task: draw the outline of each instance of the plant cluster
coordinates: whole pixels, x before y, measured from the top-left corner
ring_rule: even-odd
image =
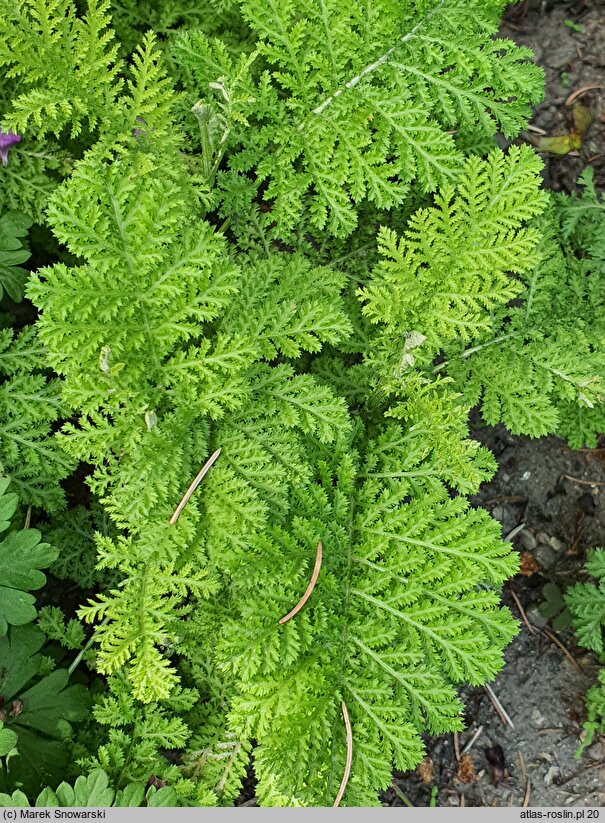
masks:
[[[494,148],[494,134],[516,137],[541,93],[541,76],[528,51],[496,36],[502,0],[378,0],[362,7],[336,0],[272,2],[118,4],[112,21],[106,0],[89,0],[82,10],[69,0],[0,0],[1,136],[6,138],[0,229],[0,280],[13,303],[26,293],[31,312],[24,322],[8,315],[2,335],[2,470],[56,549],[19,531],[1,547],[15,606],[0,617],[10,626],[0,651],[5,706],[0,741],[0,804],[229,805],[253,763],[257,796],[263,805],[373,805],[394,768],[411,769],[424,757],[423,735],[462,729],[459,683],[482,684],[495,676],[517,624],[499,602],[499,587],[517,568],[516,556],[486,512],[471,508],[467,498],[494,470],[493,456],[468,437],[468,407],[480,402],[485,418],[533,435],[562,430],[576,443],[599,430],[603,383],[602,329],[593,323],[602,268],[581,256],[583,226],[540,189],[540,161],[529,147]],[[62,708],[39,731],[50,753],[76,721],[75,772],[23,771],[29,740],[19,724],[40,695]],[[81,598],[77,614],[47,605],[35,627],[31,594],[50,567],[49,595],[71,584]],[[44,250],[30,273],[14,268],[28,258],[21,239],[35,219]],[[93,683],[93,721],[85,722],[85,691],[68,676]],[[70,656],[69,673],[39,653],[47,639],[56,657]],[[598,203],[587,178],[587,202]]]
[[[605,550],[597,549],[591,553],[585,567],[591,579],[587,582],[577,583],[566,592],[565,600],[572,613],[572,619],[578,641],[583,646],[596,654],[601,663],[605,664]],[[586,694],[588,717],[584,725],[585,736],[578,751],[577,756],[593,741],[595,732],[603,733],[605,729],[605,665],[599,670],[598,683],[592,686]]]

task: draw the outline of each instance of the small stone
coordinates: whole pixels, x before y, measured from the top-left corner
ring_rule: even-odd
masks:
[[[500,477],[503,483],[508,483],[510,480],[510,475],[505,472],[503,472]]]
[[[531,714],[531,718],[535,726],[543,726],[545,723],[545,718],[540,712],[537,707],[533,709]]]
[[[529,480],[531,476],[531,472],[529,471],[525,471],[523,474],[521,479],[524,481],[525,481]]]
[[[544,777],[544,782],[547,786],[551,785],[555,777],[560,776],[560,770],[557,766],[553,765],[549,767],[549,768]]]
[[[505,515],[505,511],[503,506],[498,505],[493,508],[492,513],[492,517],[496,520],[500,522],[504,520]]]
[[[519,539],[521,546],[525,549],[529,551],[533,551],[536,547],[537,543],[535,536],[529,531],[527,529],[523,529],[519,535]]]
[[[529,621],[532,625],[538,628],[545,628],[548,624],[548,619],[543,616],[538,609],[537,605],[532,605],[526,610],[526,614]]]
[[[550,537],[545,531],[539,531],[536,536],[537,540],[537,542],[546,544],[549,543]]]
[[[565,545],[562,541],[555,537],[551,537],[548,542],[551,547],[557,552],[560,553],[564,549]]]
[[[549,545],[543,543],[539,543],[534,552],[534,557],[542,568],[546,570],[550,569],[556,563],[558,559],[557,555]]]

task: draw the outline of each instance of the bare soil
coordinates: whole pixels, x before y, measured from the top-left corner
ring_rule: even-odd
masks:
[[[573,633],[541,615],[539,606],[545,599],[545,584],[555,584],[560,592],[581,577],[587,549],[605,544],[605,449],[570,451],[564,441],[551,437],[538,440],[509,436],[502,427],[481,427],[479,420],[473,435],[496,454],[500,470],[472,502],[489,509],[522,556],[522,572],[505,586],[503,599],[522,623],[521,632],[507,650],[505,667],[490,687],[509,719],[502,719],[486,689],[464,689],[467,732],[427,739],[427,760],[413,773],[395,774],[394,787],[383,796],[385,805],[429,806],[431,799],[439,806],[605,806],[605,739],[597,737],[578,759],[575,755],[583,733],[585,691],[596,679],[597,660],[575,644]],[[568,134],[573,127],[573,105],[579,103],[591,111],[592,121],[580,149],[563,155],[545,154],[545,186],[556,191],[573,191],[577,177],[588,164],[593,166],[598,187],[605,189],[605,0],[571,0],[567,2],[528,0],[509,8],[501,34],[531,48],[546,74],[546,95],[523,139],[534,144],[541,138]],[[464,747],[474,739],[469,752]]]

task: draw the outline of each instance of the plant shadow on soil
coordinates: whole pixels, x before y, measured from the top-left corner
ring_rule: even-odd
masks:
[[[537,607],[545,599],[544,585],[554,592],[581,578],[587,549],[605,545],[605,449],[570,451],[562,440],[550,436],[537,440],[511,436],[501,427],[482,427],[477,418],[473,436],[492,450],[498,461],[499,471],[471,502],[485,507],[502,523],[503,537],[513,532],[512,543],[521,554],[522,572],[504,586],[503,601],[521,622],[521,631],[505,653],[506,665],[491,686],[515,728],[502,721],[485,689],[464,688],[466,732],[427,739],[427,758],[415,772],[395,775],[395,787],[383,795],[384,805],[403,805],[402,793],[413,806],[428,806],[435,786],[438,806],[605,806],[605,741],[597,735],[579,759],[575,757],[586,716],[584,697],[587,687],[595,682],[598,665],[594,657],[576,645],[572,631],[544,618]],[[525,140],[535,143],[541,135],[554,136],[570,132],[574,101],[590,109],[594,119],[579,150],[562,156],[544,155],[546,187],[556,191],[573,191],[578,174],[589,164],[594,168],[597,188],[605,189],[605,0],[558,2],[551,0],[529,0],[510,7],[500,33],[531,48],[546,74],[546,99],[537,107]],[[466,754],[461,754],[480,728],[481,732]],[[519,603],[526,614],[527,623],[520,618]]]

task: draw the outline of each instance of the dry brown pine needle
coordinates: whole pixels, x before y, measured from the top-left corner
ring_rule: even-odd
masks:
[[[346,754],[345,770],[337,796],[332,807],[338,807],[344,794],[349,779],[352,761],[353,749],[353,741],[351,723],[346,705],[343,700],[341,706],[346,732],[346,745],[347,749]]]
[[[322,544],[320,540],[317,546],[317,551],[315,564],[311,578],[306,590],[301,599],[291,611],[279,620],[279,624],[284,624],[297,614],[303,607],[309,598],[314,588],[318,578],[322,560]]]

